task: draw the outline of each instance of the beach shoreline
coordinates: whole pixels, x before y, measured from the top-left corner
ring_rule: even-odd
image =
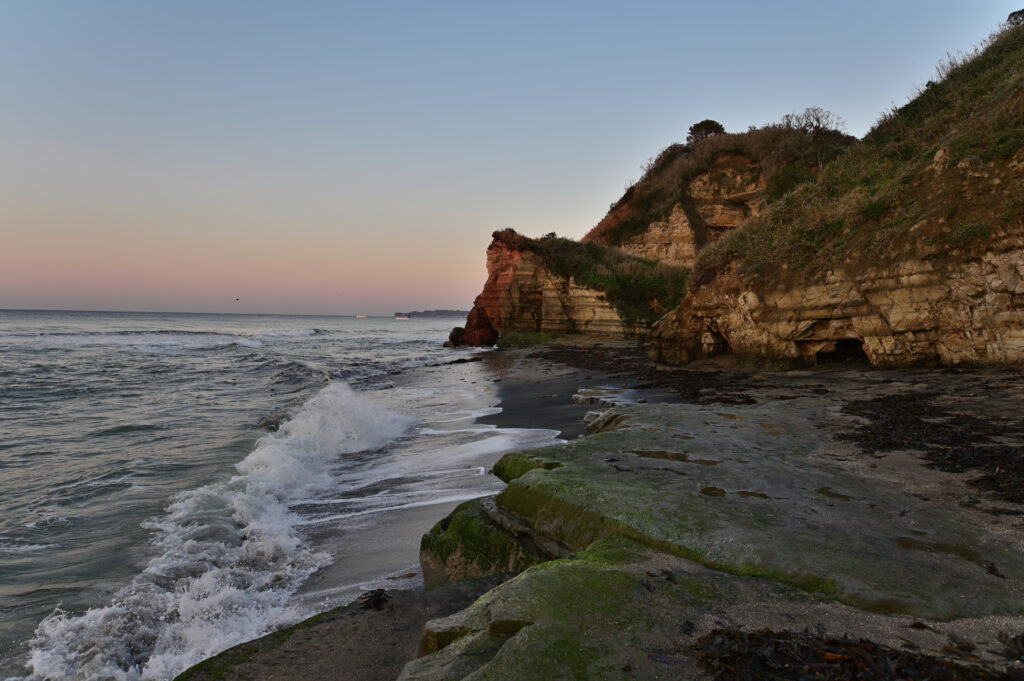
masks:
[[[909,495],[966,520],[981,533],[1022,549],[1019,503],[999,499],[976,488],[976,472],[941,472],[903,451],[857,456],[855,451],[872,452],[874,426],[912,437],[917,433],[914,418],[921,415],[942,422],[951,399],[970,418],[992,418],[992,438],[1015,438],[1021,426],[1018,408],[1024,398],[1013,371],[1002,369],[935,369],[882,371],[851,362],[775,373],[719,363],[704,363],[676,369],[651,366],[634,343],[559,343],[476,355],[466,359],[481,366],[497,388],[502,412],[478,420],[503,427],[541,427],[558,429],[570,443],[587,428],[582,419],[587,411],[613,408],[619,402],[634,419],[661,413],[693,413],[698,436],[731,441],[730,430],[761,408],[774,409],[774,423],[757,430],[770,438],[782,433],[778,424],[790,416],[815,424],[819,436],[837,444],[816,454],[818,463],[874,484],[901,486]],[[281,632],[274,646],[261,639],[225,652],[178,678],[273,679],[297,678],[358,679],[395,678],[405,663],[417,658],[419,637],[413,634],[431,618],[455,614],[462,606],[441,596],[449,586],[409,595],[394,592],[380,610],[346,611],[350,629],[323,629],[315,648],[283,647]],[[830,630],[872,634],[897,642],[914,620],[888,619],[837,604],[814,605],[792,595],[755,613],[725,602],[715,603],[737,632],[745,626],[780,628],[788,622],[828,622]],[[1015,627],[1023,621],[1018,616],[944,625],[928,622],[926,627],[947,627],[951,639],[972,633],[971,626],[982,626],[990,640],[1001,627]],[[914,414],[890,418],[892,398],[904,394],[922,396]],[[707,579],[708,570],[686,560],[659,558],[665,568]],[[388,659],[378,675],[350,674],[352,659]],[[713,571],[716,579],[751,590],[764,589],[763,582]],[[366,625],[379,635],[367,645],[349,646],[350,632]],[[845,496],[826,487],[819,491],[827,504],[845,503]],[[596,389],[595,404],[576,404],[571,396]],[[859,425],[861,442],[843,445],[842,434]],[[241,650],[248,651],[244,674],[230,660]],[[404,632],[399,653],[389,638],[391,630]],[[614,456],[607,458],[613,468],[629,472]],[[745,492],[757,502],[768,489]],[[412,604],[418,598],[430,600],[439,594],[431,606]],[[708,487],[703,493],[715,499],[720,488]],[[466,589],[480,587],[479,582],[465,582]],[[862,411],[847,411],[851,403]]]
[[[359,584],[354,584],[345,590],[355,601],[331,609],[282,630],[233,647],[186,670],[177,679],[200,680],[218,678],[263,680],[330,679],[341,681],[374,681],[395,678],[405,664],[416,657],[421,632],[427,621],[459,611],[499,582],[501,578],[463,581],[424,591],[418,565],[407,572],[367,566],[363,581],[384,586],[389,597],[374,607],[362,607],[358,602]],[[391,377],[396,386],[436,382],[442,371],[450,383],[488,381],[494,385],[499,412],[476,418],[478,424],[500,428],[557,430],[564,441],[586,435],[584,416],[594,405],[573,403],[572,398],[579,388],[589,385],[611,386],[629,381],[610,372],[576,367],[532,356],[538,348],[517,348],[474,354],[451,362],[407,369]],[[456,504],[441,503],[412,510],[418,520],[402,526],[421,525],[425,530],[444,518]],[[327,575],[314,575],[303,591],[315,591]],[[417,564],[417,554],[397,561]]]

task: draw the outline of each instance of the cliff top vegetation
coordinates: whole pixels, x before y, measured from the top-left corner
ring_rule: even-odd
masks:
[[[838,267],[857,268],[913,257],[927,257],[943,263],[974,256],[1009,226],[1024,224],[1024,150],[1024,24],[1010,22],[968,54],[948,55],[936,68],[936,77],[920,87],[908,104],[886,111],[865,138],[822,168],[817,176],[782,196],[774,195],[768,208],[741,228],[703,249],[690,284],[700,287],[731,263],[760,287],[813,280]],[[704,141],[720,145],[717,136]]]
[[[811,107],[802,112],[786,116],[781,122],[758,128],[753,127],[744,133],[726,133],[720,124],[708,119],[690,127],[689,144],[672,144],[646,163],[641,179],[629,187],[598,225],[581,240],[615,246],[646,230],[652,222],[665,219],[674,205],[684,200],[690,181],[700,174],[708,171],[716,159],[727,154],[737,154],[748,158],[759,166],[767,183],[765,198],[768,202],[776,201],[796,186],[813,178],[821,168],[855,142],[855,138],[842,132],[842,121],[832,113],[818,107]]]

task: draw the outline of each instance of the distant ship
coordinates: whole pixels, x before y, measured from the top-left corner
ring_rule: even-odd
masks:
[[[407,316],[397,316],[397,314],[394,318],[394,319],[399,320],[408,320],[411,319]]]
[[[363,319],[367,318],[367,315],[361,314],[357,314],[356,313],[355,318],[359,319]]]

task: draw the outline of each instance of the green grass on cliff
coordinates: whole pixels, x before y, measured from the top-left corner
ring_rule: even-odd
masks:
[[[527,238],[509,229],[494,233],[494,238],[502,240],[512,248],[532,252],[540,256],[547,267],[554,275],[573,279],[577,284],[603,292],[607,300],[618,312],[626,324],[649,324],[678,304],[685,292],[689,269],[624,254],[600,244],[591,242],[581,243],[552,234],[538,239]]]
[[[821,167],[853,143],[856,139],[830,127],[800,126],[792,121],[751,129],[744,133],[715,135],[705,138],[694,145],[672,144],[646,165],[643,177],[627,189],[623,196],[611,206],[608,215],[583,238],[583,242],[596,242],[615,246],[646,230],[652,222],[665,220],[675,204],[685,201],[690,181],[700,174],[708,171],[716,159],[729,154],[739,155],[756,162],[766,181],[765,199],[769,202],[776,200],[798,185],[814,178]]]
[[[703,250],[695,267],[690,287],[700,287],[710,281],[731,262],[750,280],[763,286],[819,279],[827,271],[841,266],[855,269],[925,255],[942,260],[960,255],[971,257],[999,227],[1024,222],[1024,190],[1019,173],[1006,173],[1010,160],[1024,148],[1024,25],[997,32],[980,48],[967,55],[951,56],[937,67],[936,80],[927,82],[906,105],[887,111],[862,141],[825,167],[815,180],[800,186],[771,205],[755,219]]]

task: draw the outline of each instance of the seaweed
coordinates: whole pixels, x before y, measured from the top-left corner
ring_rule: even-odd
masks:
[[[897,450],[921,450],[929,466],[941,471],[958,473],[977,469],[982,474],[968,482],[976,488],[994,493],[1000,499],[1013,503],[1024,503],[1024,458],[1021,446],[1002,443],[998,438],[1024,436],[1024,424],[1007,420],[955,412],[939,405],[937,393],[921,391],[899,393],[871,399],[851,402],[844,407],[844,412],[867,419],[868,423],[838,435],[839,439],[855,443],[867,453],[887,452]]]
[[[1021,680],[1024,676],[1020,671],[1001,672],[905,650],[899,650],[864,639],[842,638],[829,638],[805,631],[801,633],[771,631],[767,629],[751,632],[725,628],[714,630],[686,649],[712,678],[718,681],[828,680],[845,681],[887,681],[894,679],[913,681],[968,681]]]

